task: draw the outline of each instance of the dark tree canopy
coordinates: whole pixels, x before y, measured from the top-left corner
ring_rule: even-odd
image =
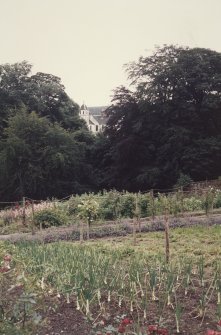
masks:
[[[13,64],[14,65],[6,64],[0,66],[0,125],[1,129],[6,125],[5,122],[9,116],[15,115],[15,110],[23,105],[25,105],[29,112],[35,111],[40,116],[45,116],[52,122],[59,122],[64,128],[76,130],[82,128],[84,124],[78,115],[79,109],[78,105],[71,100],[66,93],[64,87],[61,83],[61,79],[53,75],[39,72],[33,76],[31,73],[32,66],[25,61],[24,62]]]
[[[108,170],[106,177],[110,187],[115,187],[123,189],[140,190],[155,187],[170,187],[174,184],[181,173],[186,174],[195,180],[212,179],[221,175],[221,59],[220,53],[206,49],[196,48],[192,49],[172,46],[166,46],[159,48],[149,57],[143,57],[127,66],[127,70],[133,87],[133,93],[122,87],[116,90],[113,99],[113,103],[109,110],[109,120],[105,134],[108,138],[110,145],[108,150],[112,157],[112,161],[109,167],[103,166]]]
[[[79,118],[79,106],[68,97],[59,77],[50,74],[40,73],[31,76],[31,65],[26,62],[11,64],[0,65],[0,199],[4,201],[9,200],[17,200],[24,196],[41,199],[49,197],[61,197],[73,193],[79,193],[91,190],[94,183],[94,178],[90,158],[90,148],[93,144],[94,138],[87,129],[85,123]]]
[[[132,191],[146,190],[152,188],[171,188],[177,181],[180,176],[194,180],[214,179],[221,175],[221,54],[211,50],[199,48],[192,49],[174,46],[163,46],[147,57],[142,57],[137,61],[127,65],[127,70],[131,83],[131,90],[121,86],[115,90],[111,106],[107,109],[108,121],[105,132],[95,137],[88,131],[84,121],[79,118],[79,106],[69,98],[59,78],[53,75],[39,72],[35,74],[31,73],[31,65],[26,62],[0,65],[0,200],[16,200],[24,196],[37,198],[60,197],[70,194],[114,188]]]
[[[14,117],[9,117],[8,126],[4,131],[4,138],[0,143],[0,198],[5,199],[21,199],[23,195],[40,199],[51,197],[60,197],[74,193],[79,193],[88,191],[93,183],[93,177],[90,163],[86,159],[88,149],[88,145],[85,141],[77,142],[75,133],[69,131],[63,128],[58,124],[53,124],[46,118],[40,117],[34,112],[28,113],[26,108],[19,109]]]

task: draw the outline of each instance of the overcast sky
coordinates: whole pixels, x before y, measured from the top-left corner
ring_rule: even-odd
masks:
[[[221,52],[221,0],[0,0],[1,17],[0,22],[0,39],[1,43],[0,64],[17,62],[26,60],[33,65],[33,73],[39,71],[53,74],[60,77],[70,97],[80,105],[83,101],[89,106],[109,105],[113,89],[122,84],[126,84],[126,75],[122,65],[149,54],[154,50],[155,45],[176,44],[194,47],[205,47]]]

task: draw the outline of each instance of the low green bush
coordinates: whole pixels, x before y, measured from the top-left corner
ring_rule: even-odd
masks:
[[[98,200],[99,202],[99,210],[98,217],[103,220],[115,220],[120,217],[121,209],[121,202],[122,198],[120,193],[115,190],[112,190],[108,192],[104,192],[102,196],[99,196]]]
[[[148,215],[148,202],[147,195],[145,194],[139,194],[138,198],[138,202],[140,211],[140,215],[143,219],[143,217],[147,217]]]
[[[126,192],[122,194],[121,199],[121,207],[120,216],[126,218],[133,218],[135,213],[135,207],[136,199],[135,194],[127,192]]]
[[[81,204],[82,200],[84,196],[83,195],[81,196],[75,195],[77,196],[73,196],[68,200],[67,204],[68,203],[67,207],[68,209],[68,214],[71,215],[77,215],[78,211],[78,205]]]
[[[221,191],[219,190],[217,190],[215,194],[214,201],[214,208],[220,208],[221,206]]]
[[[57,209],[45,209],[34,214],[34,222],[37,227],[48,228],[52,226],[60,226],[68,223],[68,218],[66,214],[61,211],[60,211]]]
[[[192,197],[186,198],[183,199],[183,206],[185,211],[190,212],[196,211],[198,210],[202,210],[203,208],[203,204],[201,199],[198,199],[193,196]]]

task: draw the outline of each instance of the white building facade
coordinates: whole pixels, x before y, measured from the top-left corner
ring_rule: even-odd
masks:
[[[80,117],[84,119],[87,125],[89,130],[94,133],[98,133],[102,131],[103,131],[104,128],[106,123],[106,118],[103,112],[104,112],[105,108],[101,107],[95,107],[91,108],[91,110],[84,104],[83,104],[80,109]]]

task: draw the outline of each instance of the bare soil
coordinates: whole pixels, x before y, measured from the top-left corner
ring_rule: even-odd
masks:
[[[99,331],[104,335],[111,334],[107,332],[106,327],[113,326],[117,329],[120,323],[117,319],[122,316],[126,316],[132,320],[133,320],[133,325],[129,326],[128,330],[134,331],[134,326],[138,319],[137,315],[140,314],[140,329],[144,332],[141,334],[148,334],[147,329],[148,325],[153,325],[158,323],[155,317],[157,315],[159,306],[157,301],[149,304],[147,311],[147,318],[144,322],[143,316],[136,308],[132,314],[129,310],[129,307],[122,303],[121,307],[118,306],[118,302],[103,303],[104,309],[103,314],[100,316],[96,305],[94,307],[92,313],[93,318],[96,322],[88,320],[81,312],[76,310],[76,306],[74,302],[68,304],[63,299],[57,306],[56,310],[52,310],[50,307],[50,301],[47,301],[48,310],[45,314],[44,317],[47,322],[45,326],[42,327],[36,335],[92,335]],[[187,307],[182,315],[182,319],[185,320],[180,323],[180,335],[205,335],[207,329],[218,329],[215,323],[211,321],[210,317],[216,307],[214,302],[211,302],[207,309],[204,319],[199,317],[197,310],[193,313],[194,308],[198,303],[197,298],[198,296],[197,291],[185,297],[185,301],[181,302]],[[176,331],[176,323],[175,319],[174,306],[166,307],[163,316],[161,328],[162,326],[169,330],[169,334],[172,335],[178,334]]]

